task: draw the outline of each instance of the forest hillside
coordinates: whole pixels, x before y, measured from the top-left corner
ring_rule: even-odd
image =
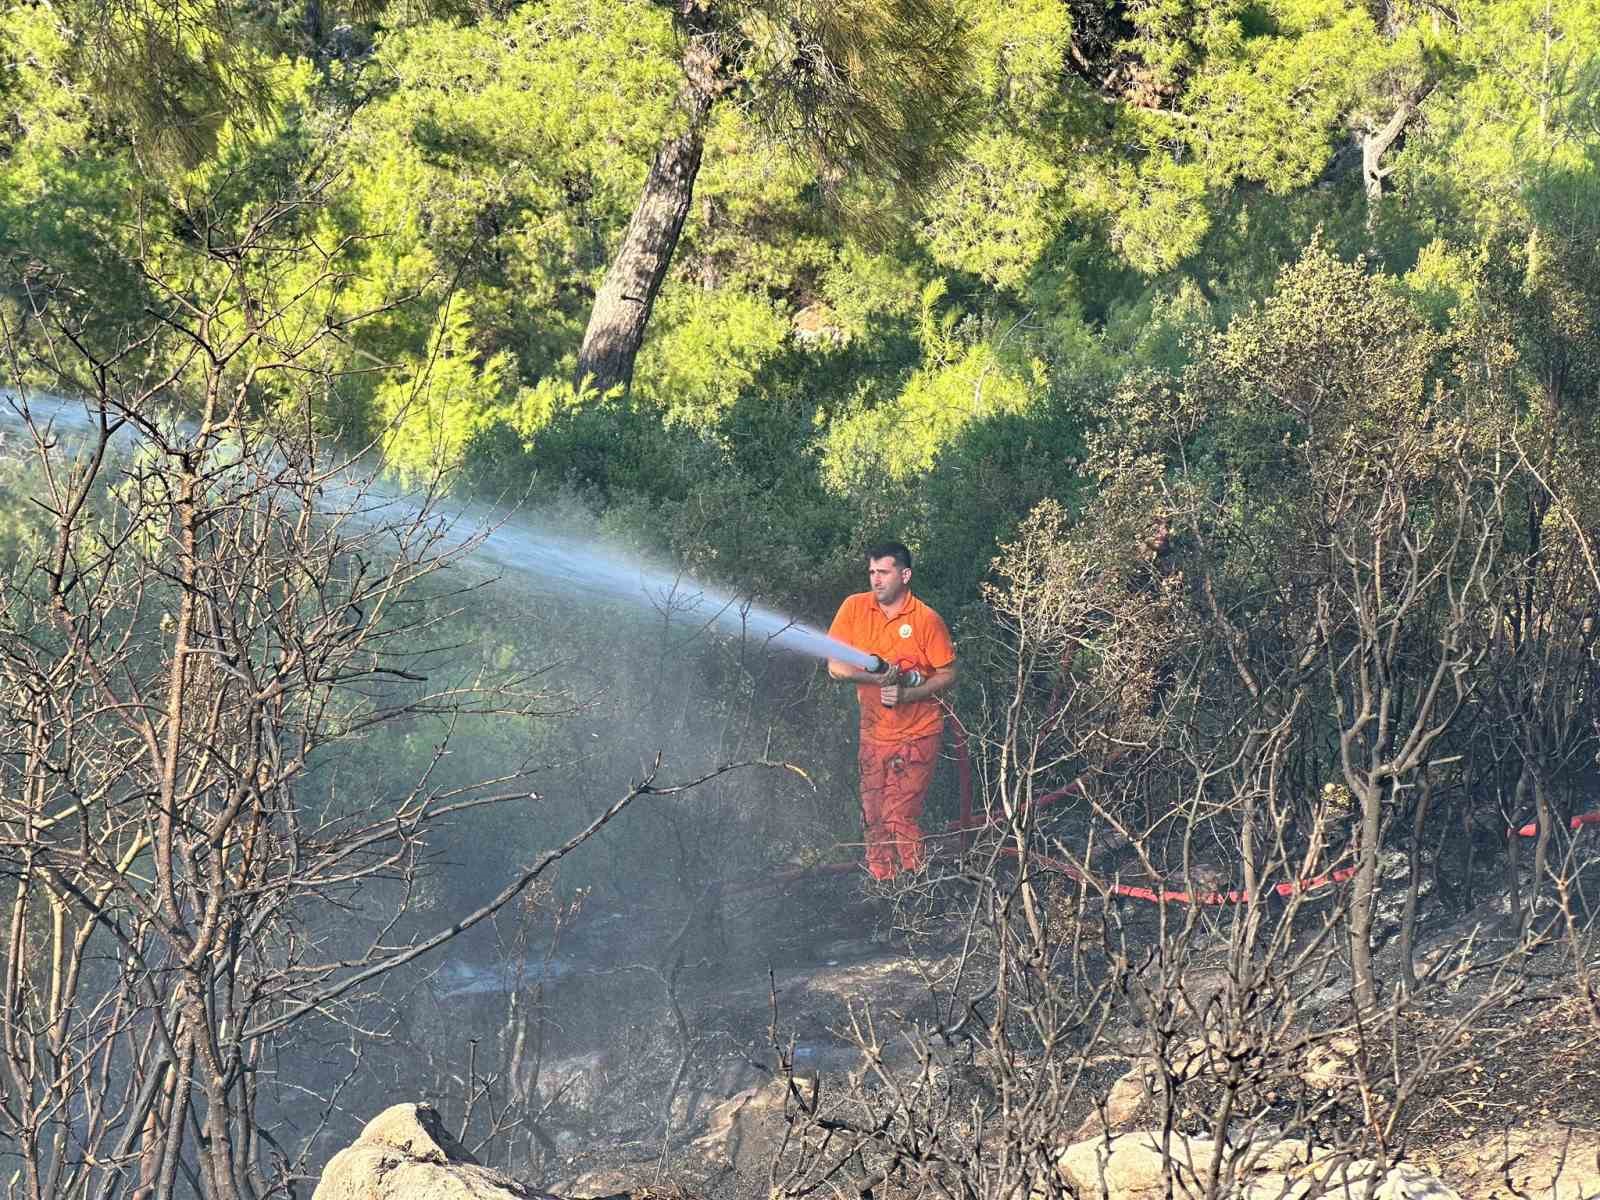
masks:
[[[1162,1150],[1167,1187],[1211,1200],[1248,1193],[1246,1152],[1294,1142],[1324,1165],[1276,1194],[1337,1194],[1329,1163],[1405,1164],[1439,1140],[1457,1087],[1503,1070],[1515,1112],[1480,1090],[1470,1129],[1510,1147],[1597,1128],[1593,1107],[1552,1105],[1532,1061],[1581,1064],[1600,1028],[1594,893],[1600,778],[1600,11],[1598,0],[447,0],[413,3],[62,0],[0,15],[0,866],[0,1174],[8,1199],[307,1196],[331,1154],[392,1102],[430,1100],[473,1153],[531,1185],[576,1191],[581,1147],[711,1194],[1077,1195],[1094,1189],[1058,1166],[1074,1136],[1110,1136],[1113,1084],[1147,1128],[1206,1139],[1201,1167]],[[925,814],[931,864],[886,884],[863,873],[855,694],[829,675],[821,634],[884,538],[910,546],[914,594],[948,622],[960,664]],[[783,1138],[714,1171],[689,1150],[709,1106],[752,1083],[732,1059],[773,1080]],[[796,1011],[767,969],[883,960],[905,976],[845,983]],[[619,1060],[634,1070],[610,1098],[579,1083]]]

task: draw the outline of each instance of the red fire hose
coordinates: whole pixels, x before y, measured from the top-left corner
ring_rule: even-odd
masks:
[[[1191,892],[1161,887],[1149,887],[1100,880],[1066,860],[1042,854],[1030,854],[1030,861],[1037,866],[1087,884],[1104,893],[1151,902],[1209,905],[1246,904],[1251,894],[1241,890]],[[968,736],[962,724],[946,706],[957,771],[960,800],[959,815],[944,836],[959,836],[964,848],[970,846],[974,832],[999,824],[998,818],[974,812],[974,784]],[[855,863],[834,863],[795,869],[724,885],[723,895],[737,894],[763,887],[787,884],[812,875],[851,872],[858,868]],[[1274,884],[1271,892],[1285,898],[1349,880],[1358,872],[1356,867],[1343,867],[1319,876]],[[1074,795],[1084,794],[1078,779],[1031,801],[1035,811],[1048,808]],[[1600,810],[1571,817],[1568,828],[1575,833],[1588,825],[1600,825]],[[1521,837],[1537,837],[1537,822],[1531,822],[1511,831]],[[1000,851],[1011,858],[1019,854],[1014,846]]]
[[[1570,819],[1568,826],[1572,832],[1576,832],[1588,825],[1600,824],[1600,810],[1575,816]],[[1519,837],[1530,838],[1537,836],[1538,832],[1538,824],[1536,820],[1513,830]]]
[[[1194,892],[1100,881],[1068,861],[1041,854],[1030,854],[1031,863],[1091,885],[1106,893],[1152,902],[1212,905],[1241,904],[1250,901],[1250,893],[1241,890]],[[997,824],[997,818],[975,814],[970,750],[964,728],[952,713],[948,713],[960,789],[960,814],[950,830],[961,837],[964,846],[970,846],[973,832]],[[1303,880],[1279,882],[1272,889],[1278,896],[1287,897],[1345,881],[1357,874],[1357,867],[1346,867]],[[1081,782],[1077,780],[1031,801],[1036,812],[1083,792]],[[1600,825],[1600,810],[1572,817],[1568,826],[1574,833],[1589,825]],[[1538,835],[1537,821],[1513,831],[1524,838]],[[1001,851],[1011,857],[1018,856],[1015,847]]]

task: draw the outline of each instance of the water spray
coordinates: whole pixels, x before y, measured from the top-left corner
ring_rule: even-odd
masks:
[[[714,628],[728,636],[753,637],[774,648],[819,659],[833,659],[876,674],[892,669],[880,658],[857,649],[746,597],[704,586],[671,568],[650,565],[594,542],[567,537],[461,505],[442,513],[441,550],[458,550],[471,543],[472,557],[518,577],[530,590],[583,599],[596,604],[643,606],[706,630]],[[0,426],[25,427],[29,421],[55,435],[70,434],[89,438],[98,429],[94,411],[88,404],[36,392],[22,396],[10,389],[0,389]],[[402,489],[378,487],[352,467],[343,483],[336,478],[323,482],[322,493],[360,505],[353,517],[376,525],[384,521],[423,516],[426,506]],[[139,438],[136,428],[126,424],[122,453],[131,453]]]

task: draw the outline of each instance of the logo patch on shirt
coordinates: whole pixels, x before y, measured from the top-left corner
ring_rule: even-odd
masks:
[[[912,626],[908,623],[903,623],[899,628],[898,632],[900,639],[909,639],[912,635]]]

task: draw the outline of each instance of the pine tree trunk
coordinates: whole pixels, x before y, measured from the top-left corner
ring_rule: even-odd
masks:
[[[688,120],[686,130],[667,139],[659,149],[621,244],[598,292],[578,358],[574,382],[581,387],[585,381],[602,393],[619,385],[625,390],[631,386],[634,365],[657,294],[668,269],[690,207],[694,185],[701,162],[711,96],[691,85],[684,90]]]
[[[1435,83],[1427,80],[1405,95],[1388,121],[1381,128],[1370,131],[1362,138],[1362,174],[1367,203],[1367,222],[1369,233],[1373,229],[1384,194],[1384,181],[1394,168],[1381,166],[1383,158],[1402,135],[1424,100],[1430,95]]]

